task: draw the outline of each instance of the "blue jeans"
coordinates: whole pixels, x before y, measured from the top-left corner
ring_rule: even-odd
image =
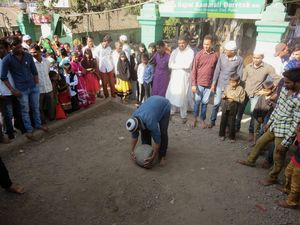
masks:
[[[248,103],[249,100],[250,102],[250,108],[251,118],[249,126],[249,133],[254,133],[255,128],[254,127],[254,121],[255,123],[253,116],[252,117],[252,112],[253,112],[258,100],[259,96],[255,96],[251,97],[246,96],[246,97],[243,104],[241,104],[238,110],[236,122],[236,129],[239,130],[241,126],[241,121],[246,107]]]
[[[35,86],[24,91],[21,91],[21,95],[18,99],[20,103],[21,107],[21,111],[23,122],[26,132],[32,132],[33,130],[32,124],[30,118],[29,110],[31,110],[33,121],[32,121],[36,129],[41,128],[41,123],[39,107],[39,98],[40,94],[38,85],[35,85]]]
[[[197,87],[197,91],[195,94],[194,115],[195,119],[196,118],[199,116],[200,102],[201,104],[201,113],[200,118],[201,120],[205,120],[206,118],[207,105],[209,100],[210,94],[210,88],[198,85],[200,86]]]
[[[216,91],[214,95],[214,103],[211,115],[211,119],[210,117],[211,122],[210,123],[214,126],[217,118],[217,116],[221,102],[222,98],[222,91],[221,87],[218,87],[217,86]]]

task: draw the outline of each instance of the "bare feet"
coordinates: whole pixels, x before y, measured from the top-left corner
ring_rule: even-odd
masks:
[[[30,140],[35,141],[34,134],[33,136],[33,132],[29,132],[25,133],[26,138]]]
[[[163,166],[162,167],[166,165],[166,158],[164,157],[162,157],[159,163],[159,166]]]
[[[270,169],[272,165],[271,163],[270,163],[266,160],[265,159],[261,165],[262,168],[265,169]]]
[[[37,128],[45,132],[48,132],[49,130],[47,126],[42,126],[41,128]]]
[[[299,206],[295,205],[287,205],[289,204],[285,201],[287,200],[280,200],[276,201],[276,202],[279,207],[293,209],[295,209]]]
[[[254,134],[253,133],[249,133],[248,140],[250,142],[254,142]]]
[[[221,137],[219,137],[220,141],[225,141],[225,136]]]
[[[214,126],[214,125],[210,123],[207,127],[209,128],[213,128]]]
[[[191,123],[191,127],[194,128],[197,126],[197,119],[196,119]]]
[[[268,178],[267,179],[261,180],[258,181],[258,183],[264,186],[269,186],[277,183],[277,181],[272,180]]]
[[[11,143],[11,140],[5,137],[3,137],[3,138],[0,142],[0,143],[4,144],[8,144]]]
[[[284,194],[288,194],[287,190],[283,187],[285,186],[277,186],[275,187],[276,189],[277,190]]]
[[[237,160],[236,162],[242,165],[251,167],[255,167],[255,164],[253,163],[251,163],[246,160]]]
[[[24,194],[25,192],[25,191],[24,187],[23,187],[18,184],[12,184],[11,187],[10,187],[7,189],[5,189],[9,192],[17,194]]]
[[[204,120],[200,120],[201,127],[202,129],[206,129],[207,127],[207,125]]]
[[[181,118],[182,125],[183,123],[184,125],[187,121],[187,118]]]

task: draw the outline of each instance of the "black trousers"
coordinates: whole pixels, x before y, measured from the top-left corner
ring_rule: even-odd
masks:
[[[162,118],[159,123],[159,126],[161,134],[161,143],[159,153],[159,157],[165,157],[167,152],[168,146],[168,128],[170,117],[170,110],[167,112],[166,112]],[[151,134],[149,130],[147,129],[143,130],[141,130],[141,136],[142,144],[146,144],[151,145]]]
[[[0,156],[0,186],[5,189],[7,189],[11,187],[12,183],[9,176],[7,169]]]
[[[47,120],[51,121],[55,119],[55,113],[54,96],[52,91],[47,93],[42,93],[41,92],[39,101],[40,103],[40,113],[42,124],[45,124]]]
[[[238,107],[238,103],[234,102],[227,102],[223,105],[222,109],[222,113],[220,126],[219,135],[221,137],[225,137],[226,131],[227,125],[229,129],[229,139],[234,140],[235,138],[235,130],[236,116]]]

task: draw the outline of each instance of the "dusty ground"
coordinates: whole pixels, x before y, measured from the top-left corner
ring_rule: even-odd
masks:
[[[248,151],[246,140],[240,140],[234,144],[219,141],[217,135],[218,127],[211,130],[193,129],[181,124],[177,118],[170,123],[169,132],[170,142],[168,154],[168,162],[166,167],[155,167],[151,170],[143,169],[133,164],[129,157],[129,135],[125,129],[124,123],[133,110],[129,108],[112,102],[105,105],[100,111],[92,112],[89,116],[55,131],[52,131],[38,142],[27,144],[20,149],[16,149],[3,157],[10,171],[12,178],[25,186],[28,192],[22,196],[18,196],[0,191],[0,225],[163,225],[295,225],[300,224],[299,210],[289,210],[277,208],[273,201],[286,197],[275,190],[275,186],[267,187],[262,187],[257,184],[257,180],[265,177],[268,171],[258,168],[248,168],[236,164],[235,160],[246,157]]]

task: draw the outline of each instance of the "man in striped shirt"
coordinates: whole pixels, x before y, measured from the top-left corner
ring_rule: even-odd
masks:
[[[273,168],[269,174],[269,178],[260,182],[266,186],[276,183],[279,174],[281,170],[284,165],[285,157],[287,151],[289,147],[292,143],[295,136],[295,129],[300,122],[300,68],[296,68],[283,73],[284,79],[284,86],[281,92],[275,108],[270,118],[268,123],[265,127],[265,132],[257,141],[255,145],[249,155],[247,160],[241,160],[237,162],[241,164],[254,167],[257,159],[261,152],[269,142],[274,141],[275,143],[275,149],[273,157],[274,161]]]

